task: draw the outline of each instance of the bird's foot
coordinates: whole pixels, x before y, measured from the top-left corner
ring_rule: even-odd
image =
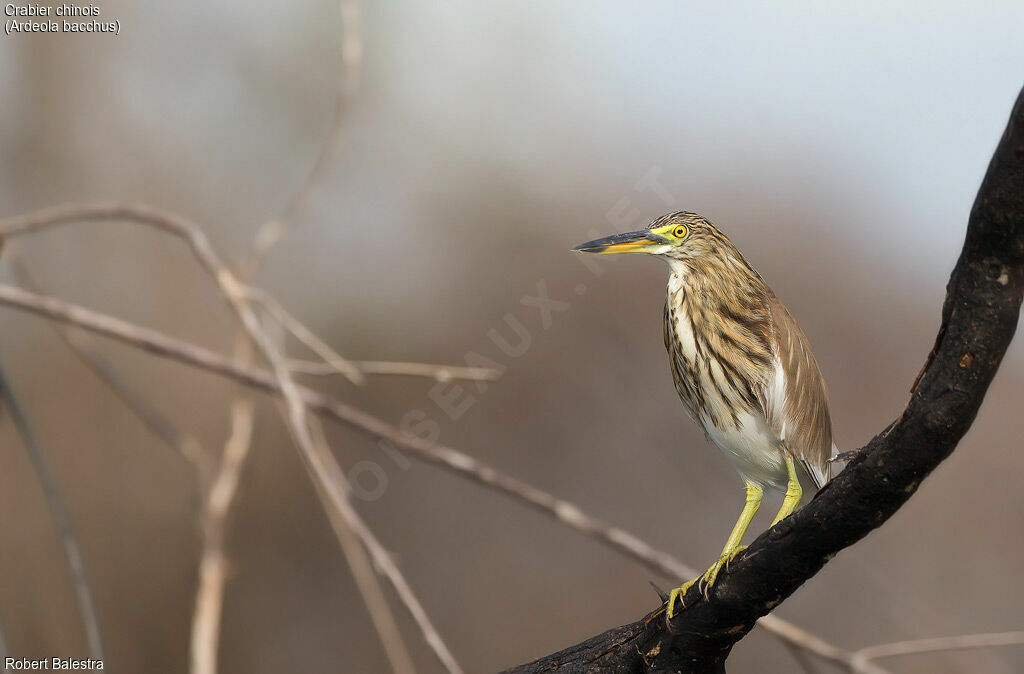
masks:
[[[722,568],[728,568],[728,564],[747,547],[740,546],[730,552],[724,553],[700,576],[672,590],[669,594],[666,615],[670,621],[675,613],[675,605],[678,598],[681,608],[686,608],[681,601],[688,591],[694,584],[698,583],[704,597],[707,598]]]
[[[719,573],[723,567],[727,569],[732,560],[747,548],[741,545],[730,552],[723,554],[705,573],[702,577],[704,579],[703,590],[704,597],[708,598],[710,589],[714,585]]]
[[[675,607],[676,601],[678,598],[681,608],[686,608],[682,603],[682,599],[693,584],[701,580],[704,576],[700,576],[687,582],[671,591],[668,596],[666,614],[668,620],[671,620],[675,612]]]

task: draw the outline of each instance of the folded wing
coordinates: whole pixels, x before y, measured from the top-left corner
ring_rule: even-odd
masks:
[[[777,358],[775,375],[769,380],[765,398],[766,415],[770,426],[783,441],[786,447],[801,464],[817,487],[823,486],[830,478],[830,465],[828,461],[833,450],[831,421],[825,384],[806,337],[784,305],[770,292],[768,304],[772,317],[772,346]]]

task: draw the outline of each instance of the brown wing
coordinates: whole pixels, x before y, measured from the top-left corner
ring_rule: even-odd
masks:
[[[806,337],[784,305],[769,291],[768,303],[773,325],[771,339],[784,376],[781,386],[777,374],[769,383],[766,398],[767,417],[772,429],[782,437],[789,451],[799,460],[819,488],[830,479],[830,458],[833,445],[831,423],[825,384]]]

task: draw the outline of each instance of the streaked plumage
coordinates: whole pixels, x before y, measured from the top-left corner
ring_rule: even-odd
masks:
[[[828,460],[832,453],[831,423],[823,380],[806,338],[792,316],[732,243],[708,221],[693,213],[679,213],[655,220],[650,230],[678,222],[688,226],[690,243],[668,258],[671,270],[664,313],[664,336],[676,389],[690,416],[703,427],[709,438],[731,459],[743,476],[762,485],[785,491],[788,477],[780,452],[783,444],[799,463],[809,497],[830,478]]]
[[[790,313],[732,243],[710,221],[692,212],[678,212],[658,218],[645,230],[600,239],[581,245],[574,250],[593,253],[643,252],[665,258],[670,267],[664,316],[664,337],[676,389],[689,415],[703,428],[708,438],[733,462],[747,486],[747,504],[719,560],[701,577],[710,588],[722,566],[741,549],[740,541],[760,503],[763,488],[779,489],[787,494],[776,521],[786,516],[830,479],[829,459],[833,451],[831,424],[824,382],[806,337]],[[684,593],[693,581],[673,591],[669,603],[670,616],[677,597]]]

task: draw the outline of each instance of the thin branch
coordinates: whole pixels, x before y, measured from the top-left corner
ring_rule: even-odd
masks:
[[[213,461],[195,437],[181,432],[152,402],[145,393],[139,390],[118,372],[118,368],[105,357],[85,332],[66,323],[56,322],[54,326],[58,334],[72,352],[140,421],[146,429],[164,444],[195,465],[204,491],[208,485],[214,469]],[[15,277],[27,288],[39,293],[37,282],[12,244],[8,243],[3,251]]]
[[[294,316],[275,298],[263,290],[252,287],[245,287],[249,299],[259,304],[272,319],[320,358],[323,362],[288,358],[285,363],[293,373],[312,375],[342,375],[355,385],[364,385],[366,374],[426,377],[445,382],[457,379],[476,381],[495,381],[502,373],[496,369],[408,362],[376,361],[353,361],[343,356]]]
[[[192,672],[215,673],[220,614],[228,564],[224,552],[224,530],[230,502],[222,502],[214,508],[209,501],[224,493],[223,485],[235,482],[246,453],[237,451],[241,446],[237,429],[252,426],[253,404],[239,400],[232,408],[232,437],[216,480],[211,480],[214,470],[211,458],[194,437],[183,434],[139,391],[121,377],[116,368],[92,344],[82,331],[57,321],[55,326],[72,351],[112,390],[155,436],[193,462],[199,471],[204,503],[201,529],[204,534],[192,632]],[[384,596],[361,547],[351,547],[351,533],[343,544],[343,549],[361,592],[367,599],[367,606],[396,674],[406,674],[413,671],[410,659],[387,603],[378,599]],[[16,277],[29,288],[36,289],[34,280],[9,243],[5,251]],[[339,518],[331,516],[336,532],[343,526]],[[236,359],[247,360],[236,351]],[[228,461],[233,455],[241,458]]]
[[[462,670],[439,634],[399,569],[351,504],[348,485],[332,453],[321,451],[313,439],[307,414],[307,405],[297,385],[292,379],[283,357],[261,329],[255,316],[244,302],[236,302],[238,287],[231,282],[222,284],[225,295],[231,299],[238,315],[250,337],[269,363],[284,400],[288,425],[326,511],[332,519],[338,518],[362,541],[378,569],[388,579],[442,665],[452,674],[461,674]]]
[[[398,567],[352,505],[348,497],[351,490],[340,467],[328,447],[318,447],[310,434],[308,421],[304,419],[305,426],[299,426],[295,405],[293,401],[288,411],[292,421],[288,429],[294,433],[297,444],[311,443],[314,451],[309,455],[303,452],[303,458],[309,462],[310,470],[318,476],[314,485],[335,530],[351,530],[364,545],[378,571],[387,578],[435,654],[450,674],[462,674],[462,670],[452,655]],[[304,428],[305,436],[294,431]]]
[[[245,291],[248,299],[257,303],[282,327],[322,359],[332,372],[342,374],[351,382],[356,385],[361,385],[365,383],[365,378],[360,369],[336,351],[283,307],[277,300],[264,291],[247,286]],[[286,361],[288,367],[292,369],[292,361]]]
[[[878,659],[935,652],[970,649],[1024,645],[1024,630],[1011,632],[976,634],[903,641],[867,647],[854,652],[850,669],[856,674],[877,674],[878,670],[871,661]]]
[[[755,626],[763,629],[788,646],[814,655],[827,662],[848,667],[852,659],[852,653],[835,645],[796,625],[771,614],[760,617]],[[688,576],[693,577],[699,574],[695,573]],[[888,674],[886,671],[876,674]]]
[[[75,355],[101,379],[156,437],[194,463],[199,473],[204,509],[201,529],[204,533],[190,647],[192,672],[215,672],[219,625],[227,565],[224,552],[223,525],[218,518],[227,516],[229,504],[210,509],[211,486],[233,479],[232,473],[241,470],[241,460],[223,464],[217,480],[213,480],[214,467],[210,456],[193,437],[183,434],[139,391],[121,377],[116,368],[94,346],[82,331],[62,322],[54,322],[56,329]],[[331,514],[331,522],[389,659],[396,674],[407,674],[413,671],[411,660],[373,571],[362,548],[350,545],[353,537],[341,519]],[[32,289],[37,285],[10,243],[5,251],[16,277]],[[240,410],[233,406],[232,421],[232,438],[238,433],[235,429],[252,423],[253,406],[246,402]],[[247,362],[247,357],[236,350],[236,358]],[[239,441],[231,440],[227,446],[237,448]],[[250,416],[244,421],[238,414]]]
[[[342,114],[345,100],[356,91],[362,64],[362,33],[358,0],[341,0],[339,7],[341,35],[341,75],[335,102],[335,110],[330,132],[309,174],[280,218],[267,223],[257,231],[248,254],[240,266],[240,278],[248,282],[257,272],[272,249],[287,232],[310,197],[314,187],[327,165],[341,128]],[[395,674],[412,674],[414,667],[400,630],[383,593],[377,574],[367,558],[366,550],[346,519],[330,508],[326,508],[328,517],[381,642]],[[293,334],[322,357],[332,373],[341,373],[358,386],[365,380],[363,374],[298,321],[289,321],[291,315],[274,300],[272,305],[285,320],[279,321],[282,326],[291,326]],[[331,453],[325,437],[317,419],[310,419],[314,446],[325,454]],[[268,294],[264,299],[273,300]]]
[[[314,390],[299,386],[298,391],[312,411],[382,440],[411,455],[489,488],[494,489],[551,517],[563,524],[638,562],[647,568],[674,581],[697,574],[695,570],[623,529],[608,524],[583,512],[577,505],[561,499],[508,475],[456,449],[403,434],[399,429],[373,416]],[[164,357],[226,377],[245,385],[280,396],[280,384],[264,370],[241,366],[207,349],[169,336],[53,297],[31,293],[13,286],[0,284],[0,304],[79,327]],[[761,628],[826,660],[847,663],[849,654],[800,628],[774,616],[765,616],[758,624]]]
[[[316,160],[290,202],[279,218],[268,221],[257,230],[249,250],[239,269],[240,277],[248,279],[252,277],[278,242],[288,233],[311,198],[314,186],[318,184],[329,164],[341,133],[346,102],[358,89],[363,60],[363,45],[360,6],[358,0],[339,0],[339,16],[341,36],[340,73],[334,104],[334,110],[328,134],[321,144]]]
[[[217,674],[217,658],[224,590],[228,568],[228,562],[225,555],[225,535],[228,517],[238,486],[242,466],[250,449],[254,417],[254,403],[240,397],[231,405],[231,431],[223,451],[218,468],[206,492],[200,520],[203,537],[199,569],[199,578],[192,624],[190,651],[191,655],[191,674]]]
[[[289,230],[299,210],[304,206],[327,163],[340,129],[344,99],[356,89],[362,61],[362,40],[358,0],[342,0],[339,7],[342,34],[341,75],[330,134],[305,181],[279,219],[268,222],[257,231],[247,256],[240,265],[240,278],[246,282],[256,274],[271,250]],[[326,511],[344,556],[395,674],[412,674],[414,667],[400,630],[384,595],[376,573],[359,538],[347,519],[328,506]],[[270,295],[260,292],[257,297],[279,324],[321,357],[331,374],[342,374],[358,386],[365,381],[363,373],[289,313]],[[311,417],[310,424],[315,448],[323,455],[330,455],[330,449],[318,420]],[[285,358],[288,368],[294,370],[293,362]]]
[[[89,337],[82,331],[62,323],[54,323],[56,330],[72,352],[110,389],[156,438],[177,451],[195,466],[201,495],[200,530],[202,534],[198,579],[190,637],[190,673],[195,674],[216,674],[217,658],[224,590],[228,566],[224,545],[226,521],[251,435],[254,406],[251,402],[239,400],[232,406],[231,433],[218,467],[212,457],[193,436],[181,433],[144,393],[136,389],[121,376],[116,367],[97,350]],[[27,286],[34,288],[37,284],[19,256],[8,245],[6,253],[15,276]]]
[[[456,380],[481,381],[495,381],[500,378],[502,371],[497,369],[414,362],[388,361],[350,361],[350,363],[364,375],[381,375],[423,377],[445,382]],[[289,359],[288,364],[292,371],[298,374],[317,375],[329,375],[339,373],[330,363]]]
[[[102,639],[97,614],[87,579],[82,556],[71,521],[54,474],[37,440],[29,422],[2,368],[0,368],[0,392],[11,414],[12,419],[38,477],[62,542],[91,659],[103,661]]]
[[[340,0],[340,13],[342,36],[342,51],[341,58],[342,66],[340,92],[338,107],[342,107],[345,99],[355,94],[360,86],[360,76],[363,64],[363,36],[360,4],[358,0]]]
[[[332,509],[328,509],[329,520],[345,556],[354,579],[395,674],[412,674],[415,669],[398,626],[380,586],[377,573],[358,534],[349,526],[349,522]],[[345,484],[345,478],[334,458],[319,419],[312,417],[310,423],[316,448],[322,459],[332,472],[334,481],[340,484]],[[390,557],[384,550],[377,550],[374,558],[380,556],[390,563]],[[428,637],[440,641],[436,633]]]
[[[806,651],[789,642],[782,642],[786,649],[797,663],[805,674],[817,674],[817,670],[814,664],[809,657]]]
[[[335,508],[364,541],[373,557],[376,540],[349,502],[343,486],[330,481],[330,473],[314,446],[307,421],[307,405],[291,375],[283,356],[262,328],[258,318],[246,300],[244,287],[219,258],[202,229],[178,215],[141,205],[113,203],[100,203],[89,205],[57,207],[0,222],[0,239],[38,231],[47,227],[75,222],[120,219],[147,225],[181,238],[188,243],[200,266],[206,270],[216,282],[218,288],[260,354],[270,365],[273,380],[278,384],[285,402],[286,420],[296,442],[305,466],[314,482],[325,506]],[[428,617],[397,568],[393,564],[382,567],[439,660],[451,673],[462,672],[447,647],[440,640]]]
[[[254,406],[250,401],[238,400],[232,407],[230,437],[222,454],[219,466],[215,466],[213,458],[194,437],[182,433],[149,399],[143,392],[137,390],[122,377],[115,366],[98,351],[84,332],[64,323],[55,323],[55,328],[72,352],[111,390],[154,436],[189,460],[196,468],[201,496],[200,528],[202,537],[196,596],[190,638],[190,673],[195,674],[216,674],[217,658],[224,590],[228,566],[224,545],[226,522],[250,439],[253,420]],[[9,244],[5,252],[16,277],[29,287],[36,287],[35,279]],[[238,347],[248,352],[243,341]]]

